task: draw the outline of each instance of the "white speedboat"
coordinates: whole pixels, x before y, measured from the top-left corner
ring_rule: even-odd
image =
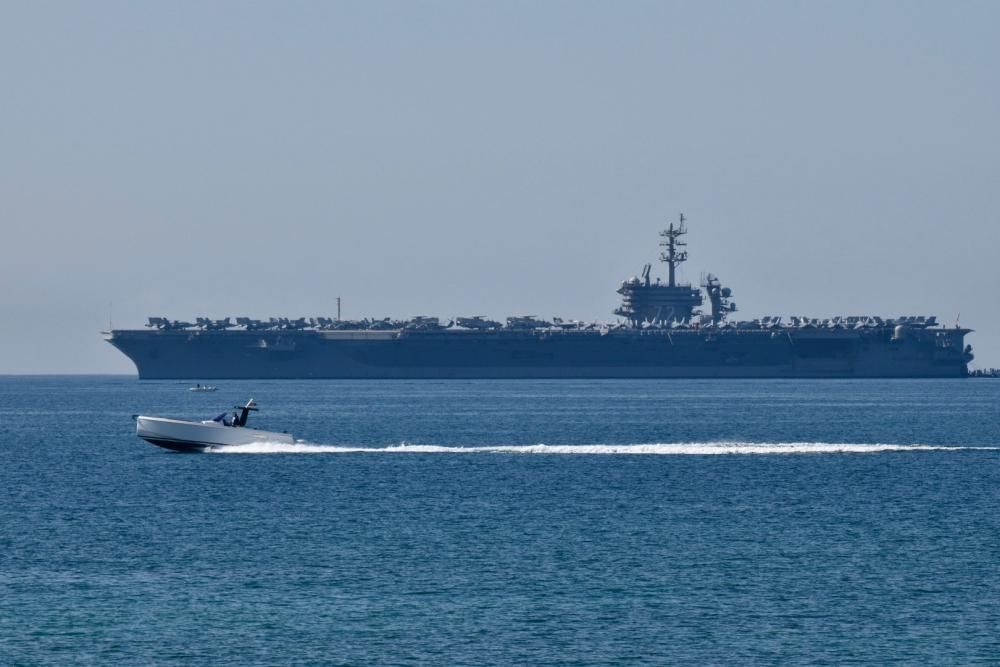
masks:
[[[246,424],[250,412],[259,410],[252,398],[243,406],[236,406],[237,412],[231,413],[225,412],[213,419],[200,422],[136,415],[136,430],[137,436],[155,445],[176,451],[189,452],[203,451],[212,447],[268,443],[294,444],[294,438],[286,433],[271,432],[248,428]]]
[[[217,391],[217,387],[210,385],[204,385],[204,386],[199,383],[194,387],[190,387],[188,391],[195,392],[213,392]]]

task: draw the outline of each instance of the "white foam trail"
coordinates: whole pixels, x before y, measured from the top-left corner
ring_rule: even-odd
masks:
[[[505,454],[600,455],[769,455],[846,453],[865,454],[888,452],[961,451],[1000,451],[1000,447],[987,447],[926,445],[828,443],[822,442],[755,443],[747,442],[701,442],[609,445],[603,444],[577,445],[544,445],[451,446],[402,444],[384,447],[368,447],[318,444],[299,442],[294,444],[274,443],[258,443],[246,445],[214,447],[209,452],[228,454],[308,454],[381,453],[480,454],[484,453]]]

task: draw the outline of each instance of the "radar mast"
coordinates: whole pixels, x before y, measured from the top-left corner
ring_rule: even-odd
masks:
[[[686,220],[682,212],[679,216],[679,223],[675,228],[674,223],[670,223],[669,227],[658,234],[664,239],[658,244],[667,250],[660,253],[660,261],[668,264],[669,269],[668,280],[668,287],[676,287],[676,281],[675,273],[677,267],[687,259],[687,251],[678,249],[687,246],[686,242],[680,240],[681,236],[687,235]]]

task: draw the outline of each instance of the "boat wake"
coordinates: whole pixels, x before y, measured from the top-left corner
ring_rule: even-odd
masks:
[[[802,454],[869,454],[889,452],[970,451],[1000,451],[1000,447],[986,446],[968,446],[836,443],[814,442],[759,443],[721,441],[706,442],[638,444],[523,445],[453,446],[402,444],[383,447],[368,447],[297,442],[293,444],[265,443],[213,447],[208,452],[224,454],[340,454],[361,453],[384,454],[535,454],[562,455],[783,455]]]

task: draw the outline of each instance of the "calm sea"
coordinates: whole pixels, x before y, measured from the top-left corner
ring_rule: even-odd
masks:
[[[321,665],[1000,664],[1000,381],[380,381],[224,382],[217,393],[191,394],[186,383],[141,383],[130,377],[1,377],[0,382],[0,664]],[[167,452],[135,438],[132,413],[207,419],[252,395],[261,405],[257,426],[293,432],[303,442],[191,455]]]

